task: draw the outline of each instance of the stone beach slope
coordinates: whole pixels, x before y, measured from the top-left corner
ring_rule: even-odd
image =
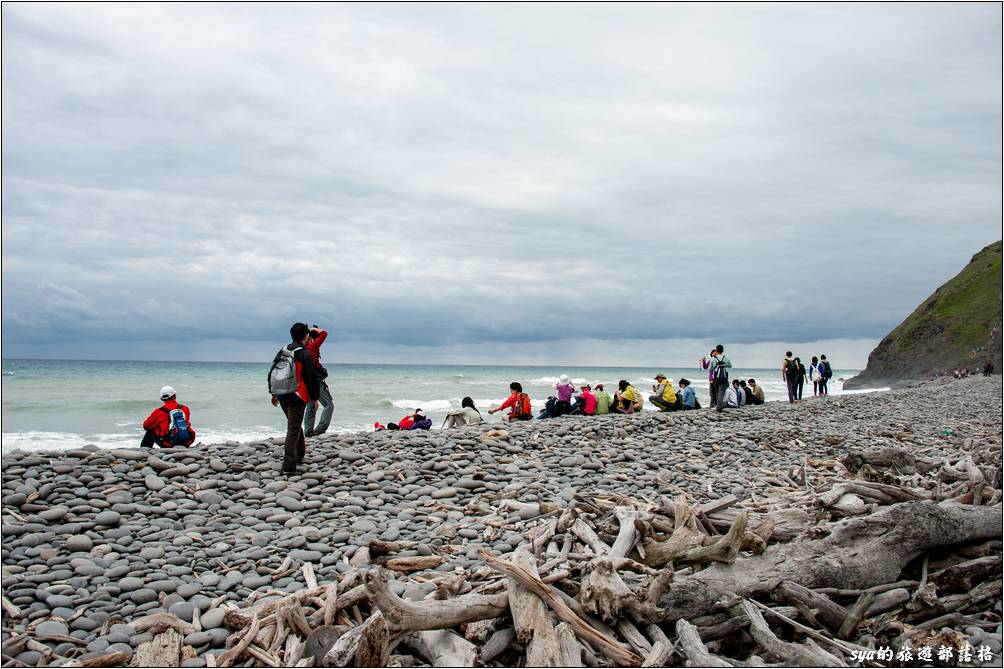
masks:
[[[850,450],[905,446],[895,435],[905,431],[928,452],[956,456],[965,440],[1001,442],[1001,377],[944,381],[897,391],[806,400],[798,404],[775,403],[717,414],[711,411],[623,416],[579,417],[505,425],[498,422],[448,431],[332,434],[309,439],[302,473],[286,477],[279,470],[282,446],[273,440],[154,451],[82,449],[64,452],[7,454],[2,458],[4,642],[29,628],[48,650],[21,648],[11,662],[21,666],[119,651],[128,656],[154,636],[128,624],[154,612],[170,612],[189,622],[197,613],[200,630],[184,638],[199,656],[185,660],[186,666],[206,666],[206,654],[220,655],[231,632],[224,627],[225,600],[242,605],[255,591],[297,591],[306,587],[302,564],[311,563],[318,582],[333,581],[353,568],[349,561],[373,541],[417,541],[417,548],[397,552],[396,557],[440,555],[444,560],[433,571],[471,570],[484,565],[481,549],[505,556],[527,541],[528,524],[541,508],[515,503],[502,524],[485,524],[483,508],[498,508],[501,500],[567,503],[577,496],[622,494],[651,502],[684,494],[693,505],[733,495],[742,503],[762,497],[808,460],[841,458]],[[979,639],[1000,650],[1000,628]],[[405,584],[391,581],[390,589],[401,595]]]

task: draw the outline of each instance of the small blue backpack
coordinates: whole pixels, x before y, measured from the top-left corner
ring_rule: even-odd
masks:
[[[164,438],[164,442],[174,445],[187,445],[191,440],[191,433],[183,411],[180,407],[172,410],[164,408],[160,409],[168,413],[169,419],[169,429]]]

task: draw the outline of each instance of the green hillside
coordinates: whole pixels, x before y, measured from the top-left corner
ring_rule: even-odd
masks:
[[[846,385],[851,388],[908,379],[927,378],[960,367],[981,367],[985,360],[993,361],[998,374],[1001,367],[1002,274],[1002,242],[998,241],[980,251],[960,273],[938,289],[909,315],[904,321],[885,337],[870,355],[866,369]]]

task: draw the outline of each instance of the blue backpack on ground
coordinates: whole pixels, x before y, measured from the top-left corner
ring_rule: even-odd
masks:
[[[164,437],[164,442],[173,445],[187,445],[191,440],[191,433],[183,411],[180,407],[172,410],[161,408],[168,414],[169,420],[169,427],[168,432]]]

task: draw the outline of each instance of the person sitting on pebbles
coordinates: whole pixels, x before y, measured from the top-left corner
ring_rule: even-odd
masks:
[[[611,396],[605,391],[603,383],[597,382],[594,386],[595,388],[594,395],[596,399],[596,415],[605,415],[609,414],[612,401]]]
[[[523,392],[522,385],[518,382],[511,382],[510,387],[511,394],[503,403],[496,407],[489,409],[488,413],[493,414],[507,408],[511,408],[507,418],[509,422],[528,420],[532,419],[532,414],[531,401],[529,395]]]
[[[678,382],[680,403],[680,410],[692,410],[700,408],[696,395],[689,380],[685,378],[681,378]]]
[[[626,380],[620,380],[618,383],[618,391],[615,392],[611,409],[613,413],[631,414],[642,410],[642,399],[630,383]]]
[[[195,442],[196,433],[190,422],[190,411],[187,406],[179,404],[176,400],[176,393],[173,387],[168,385],[163,387],[160,392],[160,398],[163,404],[152,412],[143,423],[145,433],[141,443],[141,448],[154,447],[169,448],[175,446],[188,446]]]
[[[649,401],[654,405],[658,407],[661,412],[676,411],[679,407],[679,400],[670,380],[668,380],[664,374],[659,373],[654,377],[657,384],[652,386],[654,394],[649,396]]]
[[[580,385],[580,394],[576,399],[574,413],[580,415],[587,415],[591,416],[596,414],[597,406],[597,397],[593,394],[591,386],[587,383]]]
[[[483,422],[481,414],[476,407],[472,398],[468,396],[463,398],[461,402],[461,409],[457,411],[452,411],[448,413],[444,422],[444,427],[449,428],[477,424]]]
[[[414,430],[430,430],[433,422],[426,415],[423,410],[419,408],[412,414],[406,416],[397,423],[388,423],[387,430],[399,430],[403,431]]]

